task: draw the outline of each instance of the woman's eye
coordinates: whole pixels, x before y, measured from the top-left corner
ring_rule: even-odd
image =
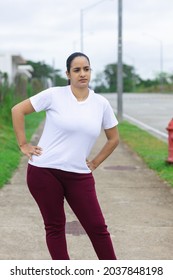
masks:
[[[91,70],[90,69],[88,66],[87,68],[83,68],[83,71],[87,72]],[[72,70],[76,73],[81,71],[81,69],[77,69],[79,68]]]

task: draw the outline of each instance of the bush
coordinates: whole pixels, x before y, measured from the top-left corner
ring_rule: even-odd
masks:
[[[12,125],[11,112],[11,108],[17,103],[23,99],[23,94],[20,95],[18,91],[17,95],[14,87],[0,86],[0,91],[3,95],[1,93],[0,110],[0,140],[1,138],[0,147],[0,187],[2,187],[11,177],[14,171],[18,166],[22,154],[19,150],[16,140]],[[27,116],[26,119],[26,123],[27,131],[26,135],[29,142],[32,135],[44,117],[44,113],[34,113]],[[28,95],[29,88],[27,84],[27,97],[32,93],[30,91]]]

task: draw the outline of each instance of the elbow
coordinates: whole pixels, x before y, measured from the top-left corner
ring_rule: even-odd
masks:
[[[18,112],[18,108],[17,107],[19,106],[15,105],[11,108],[11,113],[13,117],[15,113]]]
[[[113,139],[115,149],[119,144],[120,140],[118,130],[117,132]]]
[[[116,148],[118,146],[120,141],[119,136],[116,140]]]
[[[110,132],[110,130],[106,132],[106,134],[109,144],[110,142],[110,146],[112,150],[112,151],[117,147],[120,141],[119,138],[119,134],[117,129],[112,129]]]
[[[23,117],[25,115],[24,112],[23,112],[18,104],[14,105],[11,109],[11,113],[12,119],[13,120],[19,117]]]
[[[12,107],[11,110],[11,114],[13,115],[16,110],[16,105]]]
[[[119,142],[119,137],[116,137],[114,140],[114,149],[118,146],[120,141]]]
[[[11,109],[11,111],[12,113],[18,110],[18,104],[14,105]]]
[[[109,140],[111,144],[112,147],[112,151],[115,150],[119,143],[119,137],[114,137],[116,138],[113,138]]]

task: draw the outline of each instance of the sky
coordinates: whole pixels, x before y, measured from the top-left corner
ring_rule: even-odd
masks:
[[[21,55],[25,60],[42,61],[56,68],[61,70],[62,75],[65,76],[66,67],[65,66],[67,57],[72,53],[81,50],[81,10],[83,15],[83,51],[90,58],[93,78],[99,73],[103,71],[106,65],[117,62],[118,20],[118,0],[22,0],[2,0],[0,3],[0,55],[8,52]],[[145,79],[152,78],[161,71],[173,73],[173,0],[122,0],[123,6],[123,12],[122,16],[123,20],[123,63],[134,66],[136,73]]]

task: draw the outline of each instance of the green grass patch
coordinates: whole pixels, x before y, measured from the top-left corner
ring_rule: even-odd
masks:
[[[121,139],[134,151],[142,158],[149,168],[157,172],[161,179],[165,180],[166,181],[172,186],[173,186],[173,165],[169,165],[166,161],[168,156],[168,144],[162,141],[151,135],[145,131],[125,121],[123,121],[119,126],[120,139]]]
[[[18,146],[14,132],[12,125],[12,122],[1,116],[0,117],[0,188],[6,183],[10,180],[15,169],[18,167],[22,154],[19,149]],[[29,142],[31,140],[30,139],[42,120],[44,119],[44,113],[35,113],[28,115],[26,118],[26,135]],[[10,116],[11,112],[9,112]]]

